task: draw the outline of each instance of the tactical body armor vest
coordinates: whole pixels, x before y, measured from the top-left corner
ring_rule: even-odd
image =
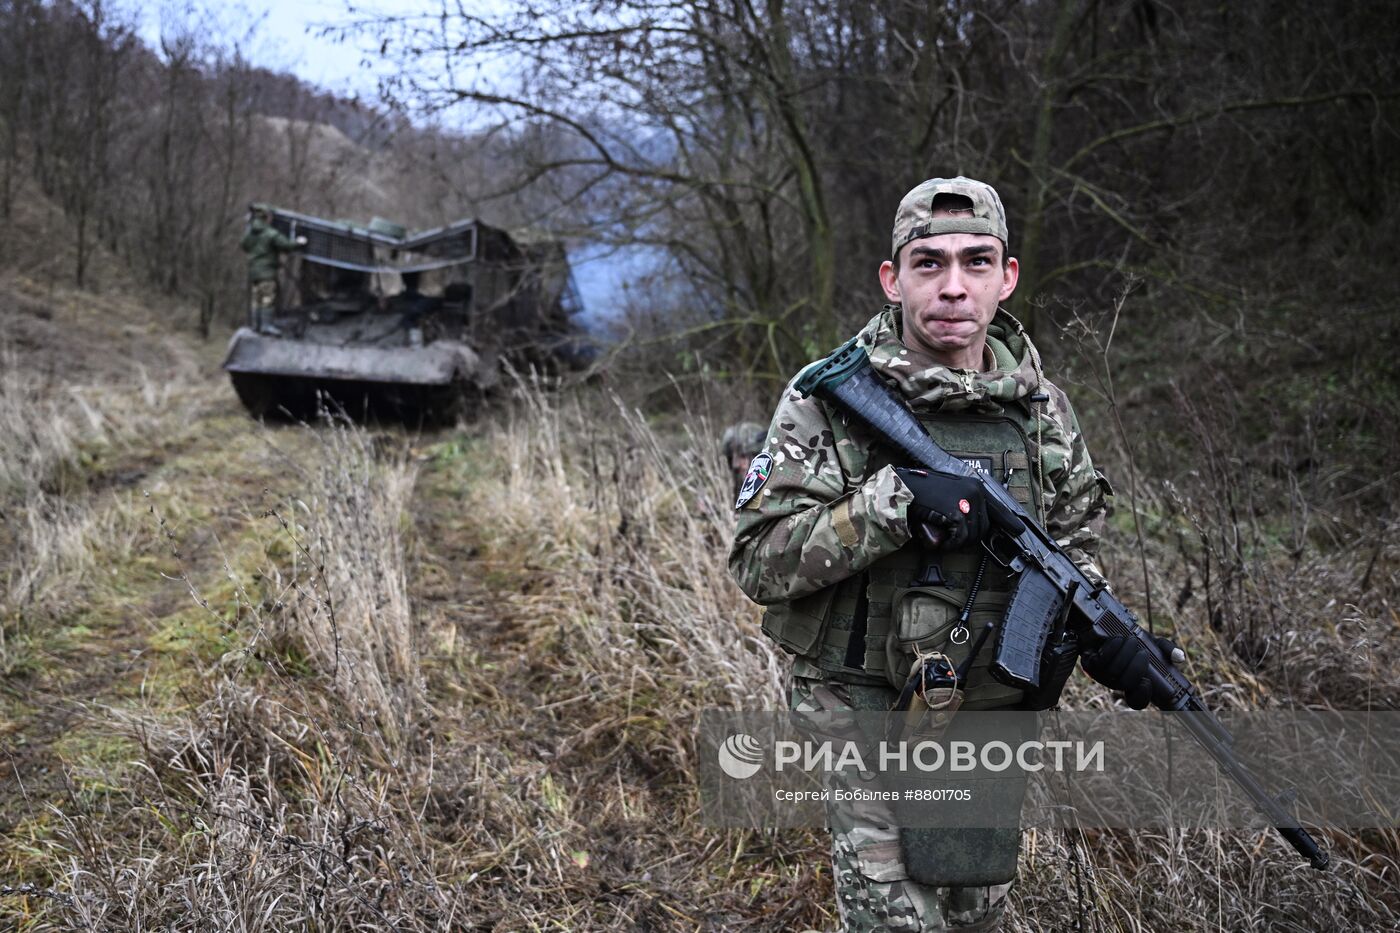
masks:
[[[763,619],[763,631],[805,662],[801,667],[832,680],[886,687],[902,686],[916,653],[941,652],[960,665],[986,622],[1001,619],[1012,596],[1015,575],[990,558],[982,568],[985,551],[979,544],[953,551],[931,551],[911,543],[846,580],[809,595],[770,607]],[[976,462],[1005,484],[1017,500],[1042,521],[1044,508],[1032,467],[1034,454],[1028,435],[1029,414],[1014,404],[997,413],[916,414],[935,441],[952,455]],[[969,673],[963,709],[1015,706],[1022,692],[993,680],[987,670],[992,654],[990,642],[982,648]],[[967,626],[970,632],[953,632],[980,567],[983,573]],[[867,476],[891,462],[881,454],[872,452]]]

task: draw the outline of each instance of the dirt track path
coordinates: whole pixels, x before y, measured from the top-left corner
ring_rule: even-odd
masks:
[[[117,721],[137,714],[160,718],[188,712],[202,698],[200,679],[245,633],[235,631],[240,610],[228,576],[235,567],[245,582],[268,562],[267,547],[283,533],[269,511],[296,490],[295,465],[315,455],[318,428],[256,422],[244,411],[218,366],[223,342],[180,339],[160,368],[179,380],[172,394],[179,407],[153,410],[140,431],[111,436],[93,448],[79,479],[62,497],[90,530],[91,565],[72,578],[47,610],[8,620],[10,668],[0,667],[0,927],[17,905],[2,889],[28,884],[50,888],[63,859],[58,812],[93,813],[108,805],[129,806],[122,796],[130,771],[144,756]],[[471,522],[462,520],[453,479],[435,473],[429,464],[415,493],[409,581],[414,609],[425,629],[456,643],[428,646],[439,658],[460,652],[489,668],[509,662],[509,623],[500,621],[473,565],[478,555]],[[392,446],[428,447],[438,439],[388,427],[370,429]],[[26,333],[34,348],[58,337],[42,316]],[[452,675],[430,678],[452,703],[464,698]],[[83,370],[96,388],[109,373],[94,366]],[[495,693],[489,679],[473,688]]]
[[[75,845],[73,818],[93,837],[99,862],[108,848],[141,855],[131,863],[183,859],[189,838],[203,838],[208,826],[181,822],[140,770],[171,758],[148,755],[132,737],[134,717],[199,732],[208,714],[206,686],[222,656],[247,644],[247,599],[263,599],[256,574],[294,555],[272,509],[296,500],[296,469],[326,451],[318,428],[260,425],[246,415],[218,368],[222,343],[175,339],[161,358],[143,360],[148,377],[132,377],[133,354],[161,331],[140,308],[99,316],[35,317],[25,338],[50,372],[61,367],[51,342],[88,323],[81,371],[97,402],[108,384],[135,391],[154,381],[156,401],[134,404],[84,459],[80,479],[62,494],[86,525],[92,560],[45,609],[4,623],[25,635],[17,665],[0,671],[0,926],[37,927],[68,914],[37,898],[14,895],[16,886],[76,890],[62,875],[94,854]],[[388,427],[369,429],[393,452],[408,446],[420,469],[406,521],[408,589],[429,697],[405,770],[421,775],[412,787],[415,856],[433,864],[477,928],[733,928],[748,912],[747,896],[715,881],[715,872],[733,873],[735,857],[717,836],[699,847],[676,832],[674,815],[688,804],[676,776],[683,753],[666,718],[646,695],[600,696],[594,672],[572,656],[578,633],[556,597],[557,568],[535,566],[518,540],[502,539],[472,507],[472,494],[498,465],[467,429],[427,436]],[[106,846],[104,838],[158,821],[151,844]],[[312,742],[291,752],[318,781],[326,761]],[[266,691],[263,709],[279,703],[276,691]],[[279,882],[275,897],[298,896]],[[240,878],[254,874],[234,859]],[[71,388],[56,376],[53,392]]]
[[[186,690],[221,644],[209,611],[197,605],[190,588],[217,597],[228,560],[242,547],[251,526],[260,521],[268,490],[278,486],[278,451],[299,443],[296,429],[265,427],[248,418],[217,369],[218,344],[173,343],[175,354],[162,368],[180,379],[170,395],[151,410],[146,432],[111,435],[92,449],[80,484],[63,492],[64,505],[84,526],[92,562],[63,581],[68,588],[9,624],[8,671],[0,680],[0,884],[42,880],[32,871],[53,826],[52,806],[91,805],[109,788],[117,788],[136,750],[105,720],[128,710],[168,711],[181,708]]]
[[[0,641],[0,886],[54,881],[58,811],[81,812],[120,802],[125,777],[143,755],[115,724],[121,718],[142,712],[157,717],[186,712],[200,699],[199,680],[229,647],[240,609],[228,577],[233,566],[247,579],[267,563],[266,548],[280,530],[267,511],[295,490],[295,464],[310,455],[316,432],[297,425],[261,425],[245,413],[219,366],[225,340],[202,341],[169,326],[163,316],[177,311],[150,306],[141,296],[101,295],[47,287],[24,278],[0,274],[0,366],[19,366],[26,394],[71,413],[82,460],[51,493],[83,536],[87,559],[56,577],[42,597],[0,606],[6,639]],[[414,602],[439,634],[477,633],[488,643],[493,622],[479,588],[465,586],[476,550],[463,524],[453,517],[451,484],[429,483],[431,496],[415,503],[419,542],[411,579]],[[14,549],[18,568],[27,540],[27,504],[21,496],[9,516],[0,498],[0,553]],[[392,444],[428,445],[433,440],[385,427]],[[26,398],[0,395],[0,403],[24,403]],[[0,587],[11,576],[9,566],[0,569]],[[0,919],[15,904],[0,900]]]

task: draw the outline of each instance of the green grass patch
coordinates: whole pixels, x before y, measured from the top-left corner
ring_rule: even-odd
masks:
[[[160,654],[178,656],[187,661],[192,660],[207,664],[215,662],[227,651],[237,646],[235,639],[231,637],[230,615],[235,609],[223,613],[212,604],[210,610],[194,606],[163,619],[149,640],[151,650]]]
[[[469,470],[479,465],[484,445],[483,439],[464,434],[457,434],[444,440],[427,446],[422,452],[427,458],[427,465],[430,471],[459,471],[465,469]]]
[[[69,731],[54,744],[53,751],[70,769],[71,778],[81,800],[85,796],[90,800],[102,794],[123,792],[127,785],[127,777],[133,762],[142,757],[142,749],[128,737],[117,734],[108,726],[101,724],[91,724]]]
[[[36,639],[33,633],[33,627],[6,624],[3,645],[0,649],[0,679],[17,681],[32,678],[43,671],[43,653],[42,646],[36,645]]]

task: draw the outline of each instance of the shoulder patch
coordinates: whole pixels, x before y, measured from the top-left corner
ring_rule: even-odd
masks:
[[[768,452],[761,452],[754,458],[741,486],[735,506],[736,510],[741,509],[758,493],[768,479],[773,467],[773,458]]]
[[[1115,491],[1108,477],[1102,470],[1095,469],[1095,478],[1102,493],[1106,498],[1115,496]]]

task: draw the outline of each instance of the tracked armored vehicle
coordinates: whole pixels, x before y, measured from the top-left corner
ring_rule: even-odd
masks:
[[[233,336],[223,365],[241,401],[254,416],[306,417],[324,406],[339,407],[353,416],[387,417],[412,421],[449,421],[499,385],[503,359],[519,366],[557,370],[578,363],[580,343],[570,318],[580,307],[562,245],[552,240],[518,240],[505,231],[471,219],[410,235],[403,227],[377,218],[365,227],[272,208],[272,226],[292,239],[305,238],[305,247],[286,255],[278,278],[276,312],[259,322],[252,319]]]

